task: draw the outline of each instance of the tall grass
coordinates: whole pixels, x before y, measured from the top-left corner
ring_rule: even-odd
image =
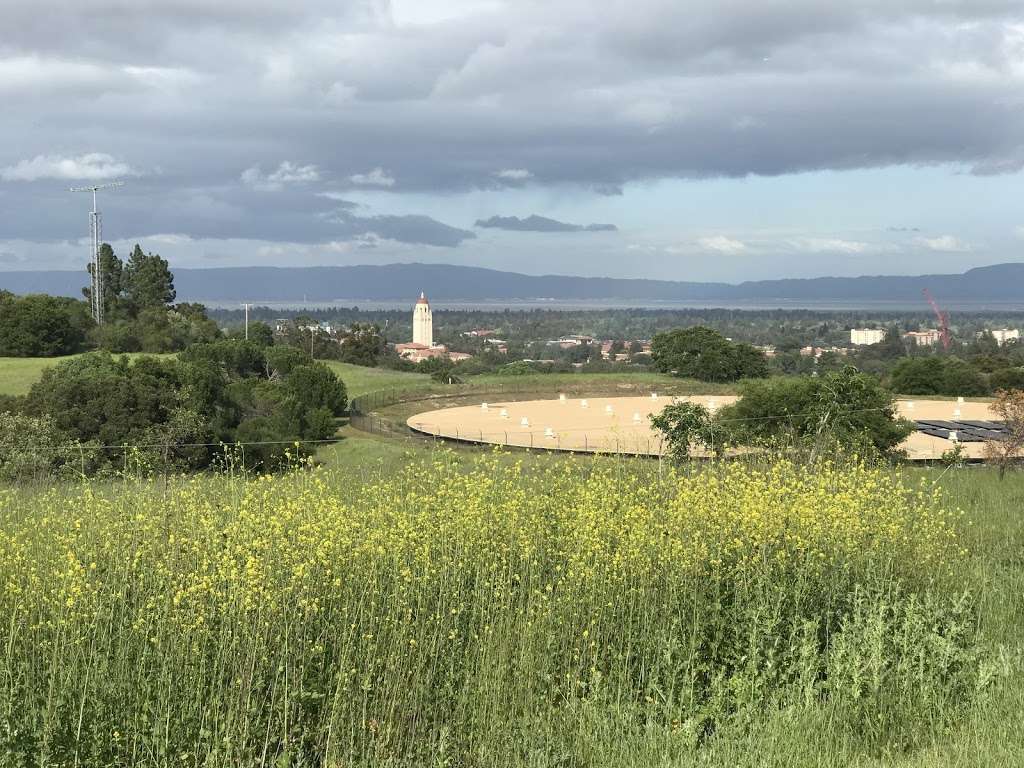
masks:
[[[979,648],[975,602],[963,591],[964,547],[959,514],[931,491],[858,464],[809,470],[783,462],[760,470],[734,464],[689,475],[632,465],[558,463],[536,472],[486,456],[467,467],[442,452],[398,475],[356,485],[320,471],[297,472],[287,477],[196,479],[169,490],[149,483],[36,494],[0,493],[0,765],[579,765],[691,761],[720,749],[724,734],[743,734],[783,713],[812,713],[837,736],[866,754],[917,747],[946,727],[985,690],[993,669]]]

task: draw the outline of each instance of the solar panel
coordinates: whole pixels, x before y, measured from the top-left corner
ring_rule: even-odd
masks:
[[[956,431],[959,442],[970,443],[1005,440],[1010,432],[1003,422],[970,420],[957,421],[935,420],[918,420],[916,424],[918,431],[930,436],[948,440],[950,432]]]

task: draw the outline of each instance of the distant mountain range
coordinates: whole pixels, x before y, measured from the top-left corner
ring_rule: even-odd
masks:
[[[179,301],[328,302],[337,300],[372,301],[407,300],[423,291],[435,301],[486,301],[551,299],[572,301],[605,300],[730,302],[735,301],[879,301],[920,302],[924,286],[946,302],[1012,302],[1024,304],[1024,263],[1008,263],[972,269],[962,274],[895,276],[834,277],[753,281],[736,284],[664,281],[640,279],[596,278],[553,275],[537,276],[466,266],[415,263],[379,265],[324,267],[245,267],[174,270]],[[19,293],[44,293],[79,297],[87,278],[85,271],[0,272],[0,288]]]

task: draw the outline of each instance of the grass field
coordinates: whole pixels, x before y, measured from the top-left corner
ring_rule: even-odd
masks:
[[[431,381],[429,376],[424,374],[358,366],[334,361],[324,360],[323,362],[331,368],[345,384],[349,397],[355,397],[383,389],[416,387],[427,384]]]
[[[44,370],[55,365],[62,360],[67,358],[14,358],[0,357],[0,395],[24,395],[41,376]]]
[[[0,643],[0,764],[604,766],[1011,766],[1024,760],[1023,704],[1024,476],[1015,472],[1001,484],[988,469],[808,470],[787,465],[718,467],[676,474],[654,463],[623,460],[551,460],[543,454],[480,455],[419,447],[402,474],[364,459],[358,465],[262,480],[228,476],[0,491]]]

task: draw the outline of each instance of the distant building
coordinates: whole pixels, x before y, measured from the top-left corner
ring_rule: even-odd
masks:
[[[413,343],[422,345],[429,348],[433,346],[432,323],[432,313],[428,302],[423,291],[414,308],[413,317]]]
[[[993,336],[999,345],[1003,345],[1008,342],[1019,341],[1021,337],[1021,333],[1019,329],[1007,329],[993,329],[991,332]]]
[[[850,341],[852,345],[859,346],[878,344],[884,340],[886,331],[882,329],[871,329],[865,328],[859,329],[855,328],[850,330]]]
[[[754,348],[761,352],[766,358],[774,358],[777,353],[776,347],[772,345],[755,345]]]
[[[816,360],[820,358],[824,354],[828,353],[840,356],[847,356],[850,349],[843,347],[836,347],[834,346],[828,347],[806,346],[800,349],[799,354],[805,357],[812,357]]]
[[[595,341],[592,336],[573,334],[563,336],[556,340],[551,340],[546,343],[550,346],[557,346],[566,349],[587,344],[591,344]]]
[[[425,294],[421,293],[420,297],[415,304],[413,312],[413,339],[411,343],[402,343],[394,345],[396,352],[402,357],[412,362],[417,363],[433,358],[446,358],[454,362],[468,359],[473,356],[465,353],[450,352],[445,345],[433,343],[432,322],[432,312]]]
[[[904,340],[917,346],[933,346],[937,344],[941,336],[940,332],[935,329],[924,329],[926,330],[908,332],[903,335]]]
[[[486,337],[494,335],[496,332],[496,330],[490,329],[476,329],[465,332],[461,334],[466,337]]]

